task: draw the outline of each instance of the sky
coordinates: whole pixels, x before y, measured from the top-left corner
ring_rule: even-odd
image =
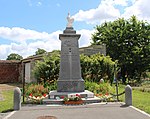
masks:
[[[72,18],[74,18],[73,28],[77,31],[78,34],[82,34],[79,40],[79,47],[85,47],[90,45],[91,41],[91,34],[94,33],[94,29],[96,25],[99,25],[106,21],[113,21],[119,18],[123,18],[128,19],[133,15],[137,16],[138,20],[144,20],[150,23],[150,17],[149,0],[0,0],[0,59],[5,60],[9,54],[14,53],[21,55],[25,58],[29,56],[34,55],[38,48],[44,49],[48,52],[55,50],[60,50],[61,42],[59,39],[59,34],[62,34],[66,27],[67,22],[66,18],[69,12]]]

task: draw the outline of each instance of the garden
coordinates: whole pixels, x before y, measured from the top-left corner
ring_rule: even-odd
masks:
[[[150,53],[149,36],[150,32],[149,28],[150,28],[148,23],[143,21],[138,21],[136,17],[132,16],[131,18],[127,20],[123,19],[119,19],[112,22],[106,22],[102,24],[95,27],[95,33],[92,34],[92,45],[106,44],[107,57],[99,53],[89,56],[81,54],[80,57],[82,76],[85,82],[85,89],[90,91],[94,93],[96,97],[103,98],[107,98],[107,101],[116,101],[116,97],[111,94],[116,94],[116,84],[118,87],[119,94],[123,92],[127,84],[131,84],[133,91],[133,106],[134,106],[150,114],[150,69],[150,57],[149,59]],[[52,90],[56,90],[57,88],[56,82],[57,82],[59,76],[60,58],[60,52],[51,52],[53,53],[48,53],[44,56],[42,61],[37,61],[34,68],[32,72],[37,80],[37,84],[25,84],[25,92],[24,94],[25,98],[25,103],[32,103],[41,104],[43,99],[48,97],[48,92]],[[4,111],[2,110],[12,109],[12,103],[13,102],[9,101],[9,106],[5,106],[8,100],[0,101],[0,112]],[[2,94],[4,96],[12,97],[12,91],[8,92],[3,91]],[[119,96],[119,101],[124,101],[124,95]],[[5,99],[13,100],[6,97]],[[76,98],[80,96],[74,97]]]

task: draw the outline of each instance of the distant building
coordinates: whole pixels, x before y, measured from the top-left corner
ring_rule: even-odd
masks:
[[[34,76],[32,72],[33,69],[36,61],[38,60],[42,60],[43,56],[43,54],[39,55],[37,55],[28,57],[22,60],[22,65],[25,65],[23,66],[24,68],[22,70],[22,77],[26,78],[25,79],[25,81],[26,83],[35,82],[37,81]]]
[[[92,46],[84,47],[83,47],[79,49],[80,53],[80,54],[84,54],[89,56],[90,55],[96,54],[97,53],[104,54],[106,57],[106,45],[90,45]]]

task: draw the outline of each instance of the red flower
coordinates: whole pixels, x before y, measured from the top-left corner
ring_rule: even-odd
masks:
[[[64,99],[66,97],[62,96],[61,95],[61,99]]]
[[[99,94],[99,96],[102,96],[102,94]]]
[[[32,93],[28,95],[32,97],[33,96]]]
[[[110,94],[108,92],[104,95],[108,96]]]
[[[46,95],[48,94],[43,94],[44,97],[48,96]]]
[[[81,98],[81,95],[77,94],[75,95],[80,98]]]

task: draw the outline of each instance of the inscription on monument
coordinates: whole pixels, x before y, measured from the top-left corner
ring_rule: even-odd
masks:
[[[60,90],[75,89],[73,88],[77,87],[78,83],[79,82],[66,82],[65,85],[61,85]]]

